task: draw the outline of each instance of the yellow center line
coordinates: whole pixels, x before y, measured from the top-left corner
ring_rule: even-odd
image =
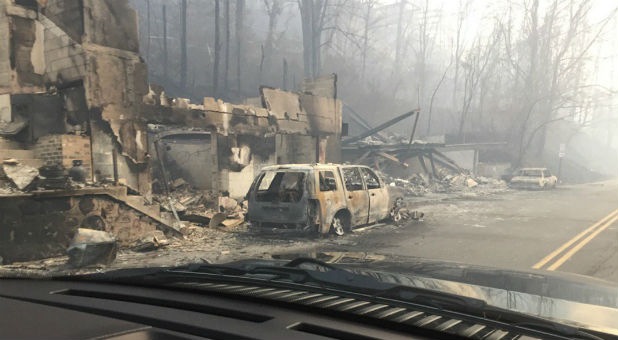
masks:
[[[587,237],[578,244],[572,248],[565,254],[547,269],[550,271],[552,271],[556,269],[560,266],[571,257],[584,246],[600,233],[612,224],[618,220],[618,216],[614,216],[612,219]]]
[[[567,248],[587,234],[613,217],[618,213],[618,208],[585,230],[580,233],[557,249],[545,257],[540,261],[531,268],[539,269],[550,261],[557,256]]]

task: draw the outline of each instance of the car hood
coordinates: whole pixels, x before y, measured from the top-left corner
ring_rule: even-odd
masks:
[[[310,256],[333,263],[355,272],[372,276],[380,281],[434,290],[484,300],[490,305],[544,318],[587,329],[618,335],[618,285],[607,281],[580,275],[536,270],[508,270],[490,267],[411,257],[404,257],[362,253],[329,253],[314,253]],[[283,259],[304,256],[308,254],[280,255],[277,259]]]

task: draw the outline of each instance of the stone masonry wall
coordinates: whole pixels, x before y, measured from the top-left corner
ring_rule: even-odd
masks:
[[[101,230],[111,233],[118,239],[120,246],[126,247],[139,240],[147,233],[155,231],[158,224],[150,218],[139,213],[120,202],[103,195],[88,195],[84,196],[60,197],[0,197],[0,261],[5,264],[18,261],[26,261],[62,255],[66,254],[66,249],[78,227],[83,228]]]

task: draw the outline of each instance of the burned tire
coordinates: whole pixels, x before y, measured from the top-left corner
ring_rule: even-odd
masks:
[[[403,217],[400,211],[401,206],[402,208],[403,202],[403,197],[399,197],[395,199],[392,209],[390,213],[390,218],[393,222],[398,223],[402,221]]]
[[[349,220],[345,214],[341,212],[336,214],[331,223],[330,232],[338,236],[342,236],[347,232],[345,231],[350,231]]]
[[[403,219],[403,218],[400,211],[398,210],[396,211],[395,211],[391,214],[391,218],[393,222],[398,223]]]

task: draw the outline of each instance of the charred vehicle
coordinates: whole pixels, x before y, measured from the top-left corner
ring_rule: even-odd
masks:
[[[552,175],[548,169],[544,168],[523,168],[518,170],[514,173],[512,178],[510,182],[510,186],[514,188],[525,189],[548,189],[553,188],[557,185],[557,180],[556,176]]]
[[[316,231],[323,234],[331,232],[341,236],[355,226],[373,223],[389,218],[401,203],[403,195],[397,188],[386,186],[382,179],[371,169],[365,166],[357,165],[315,164],[306,164],[302,165],[279,165],[263,168],[254,181],[247,196],[249,202],[247,220],[257,226],[281,226],[309,231]]]

